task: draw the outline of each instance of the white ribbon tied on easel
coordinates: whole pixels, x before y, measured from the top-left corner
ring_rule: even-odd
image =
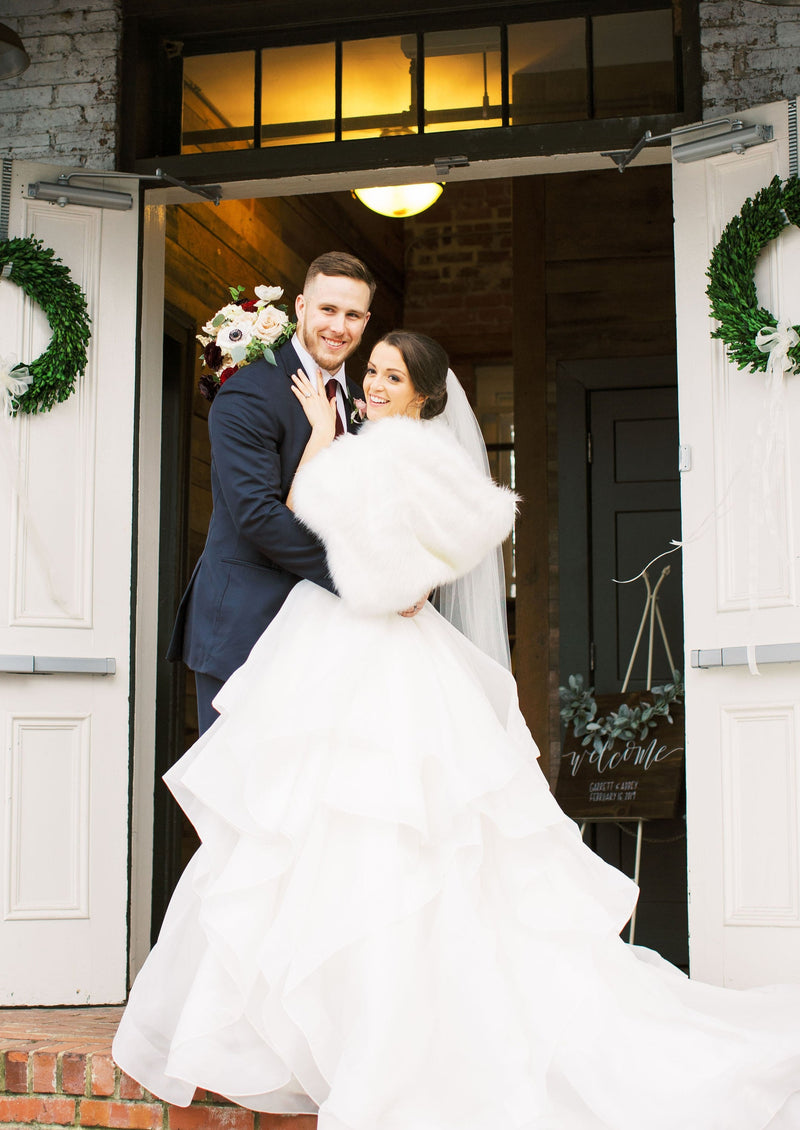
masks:
[[[32,377],[28,368],[23,365],[19,365],[16,356],[12,355],[0,359],[0,397],[2,401],[3,414],[11,417],[18,407],[19,398],[23,396],[31,383]]]

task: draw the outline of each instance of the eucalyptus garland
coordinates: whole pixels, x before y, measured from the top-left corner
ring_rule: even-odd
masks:
[[[68,269],[55,253],[33,237],[0,240],[0,269],[11,265],[10,273],[2,276],[15,284],[42,309],[48,320],[52,335],[49,345],[44,352],[33,361],[16,365],[7,376],[13,383],[15,376],[25,376],[27,383],[26,390],[12,399],[11,414],[47,411],[56,403],[65,401],[73,392],[76,381],[85,370],[91,323],[83,291],[73,280]]]
[[[642,701],[634,707],[622,701],[617,711],[611,711],[605,716],[597,717],[598,707],[593,688],[584,688],[582,675],[570,675],[567,686],[558,687],[561,702],[560,717],[567,727],[572,726],[575,736],[582,739],[582,746],[592,745],[599,751],[608,743],[612,743],[616,740],[630,741],[635,739],[644,740],[650,730],[658,724],[658,720],[663,717],[671,722],[670,706],[682,700],[684,691],[680,673],[676,669],[673,673],[673,682],[652,688],[652,701]]]
[[[778,317],[759,305],[754,276],[755,265],[760,252],[790,224],[800,227],[800,179],[792,177],[783,182],[777,175],[770,183],[745,202],[740,211],[727,225],[712,254],[707,274],[710,281],[706,291],[711,303],[711,313],[720,326],[710,335],[725,342],[730,360],[740,369],[749,368],[751,372],[767,370],[769,354],[759,348],[755,340],[761,329],[778,327]],[[789,359],[796,364],[800,363],[800,343],[787,350]],[[794,330],[800,333],[800,326],[793,326]]]

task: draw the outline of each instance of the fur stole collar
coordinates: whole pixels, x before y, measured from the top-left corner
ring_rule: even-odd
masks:
[[[358,435],[343,435],[299,471],[294,482],[295,515],[325,543],[332,578],[344,601],[367,613],[395,612],[409,607],[428,592],[469,572],[510,533],[518,497],[480,472],[442,422],[393,417],[381,421],[366,422]]]

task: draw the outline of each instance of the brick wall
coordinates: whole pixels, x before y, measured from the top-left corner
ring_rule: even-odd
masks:
[[[70,0],[0,0],[0,19],[21,35],[32,61],[26,73],[0,84],[0,153],[23,159],[54,159],[101,168],[115,168],[118,126],[119,61],[121,38],[121,0],[85,0],[79,7]],[[800,12],[793,7],[745,0],[700,0],[704,118],[796,95],[800,90]]]
[[[0,1127],[16,1130],[22,1126],[118,1128],[125,1130],[316,1130],[316,1116],[282,1116],[246,1110],[212,1093],[198,1089],[192,1104],[185,1108],[175,1107],[154,1097],[115,1065],[110,1054],[110,1040],[121,1009],[90,1009],[76,1021],[75,1010],[28,1010],[30,1033],[35,1033],[43,1025],[50,1030],[47,1040],[35,1035],[13,1039],[0,1037],[6,1049],[0,1049]],[[24,1027],[25,1011],[20,1010],[14,1022],[16,1028]],[[66,1033],[71,1028],[81,1028],[80,1035]]]
[[[800,91],[800,8],[741,0],[702,0],[700,7],[704,119],[720,116],[752,106],[795,97]]]
[[[118,121],[119,62],[121,39],[121,0],[95,0],[78,7],[69,0],[0,0],[0,20],[18,33],[32,62],[24,73],[0,84],[0,154],[20,159],[55,160],[102,169],[114,169],[116,161]]]
[[[404,325],[408,329],[429,334],[442,343],[461,375],[471,363],[507,359],[511,356],[512,281],[511,230],[511,182],[507,179],[449,183],[437,203],[424,213],[406,221],[406,279]]]

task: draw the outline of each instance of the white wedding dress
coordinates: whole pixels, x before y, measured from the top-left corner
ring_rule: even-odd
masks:
[[[432,424],[386,421],[338,441],[297,476],[297,511],[325,540],[341,599],[305,581],[296,586],[276,619],[215,700],[222,717],[167,774],[167,782],[203,841],[175,891],[158,942],[136,981],[113,1048],[120,1067],[171,1104],[187,1105],[199,1086],[262,1112],[319,1112],[319,1130],[782,1130],[800,1128],[800,986],[736,992],[692,982],[652,953],[619,940],[638,893],[630,880],[595,856],[557,805],[536,762],[537,751],[518,708],[514,680],[428,605],[413,620],[395,615],[429,587],[460,573],[505,535],[514,499],[477,478]]]

